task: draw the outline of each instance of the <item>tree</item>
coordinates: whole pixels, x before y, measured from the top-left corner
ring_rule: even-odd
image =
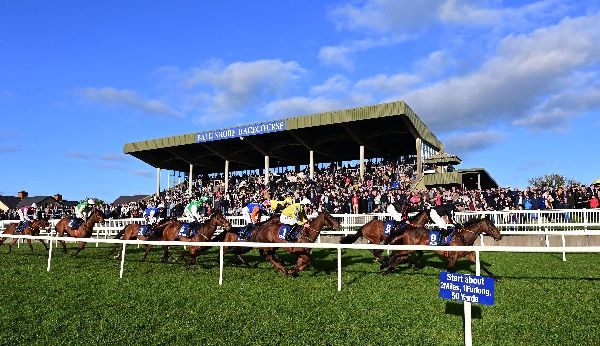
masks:
[[[581,185],[581,183],[574,179],[566,177],[563,175],[555,173],[545,175],[541,176],[532,178],[528,180],[529,185],[538,188],[548,187],[557,188],[561,186],[569,187],[573,185]]]

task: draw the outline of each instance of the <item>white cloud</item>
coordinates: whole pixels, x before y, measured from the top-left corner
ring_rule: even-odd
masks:
[[[261,110],[268,115],[280,118],[286,117],[294,115],[299,115],[316,113],[335,110],[349,106],[340,100],[321,97],[310,98],[306,97],[290,97],[292,98],[283,99],[271,102],[264,106]]]
[[[476,24],[485,24],[498,22],[501,17],[501,10],[496,9],[472,6],[469,2],[458,0],[446,0],[439,8],[439,16],[441,20],[449,22]]]
[[[176,72],[171,67],[168,71],[171,77],[177,80],[189,90],[186,102],[190,105],[195,105],[200,116],[196,120],[203,122],[215,122],[243,116],[243,109],[251,106],[256,107],[263,103],[266,98],[284,95],[287,89],[307,71],[296,62],[292,61],[286,62],[276,59],[245,62],[237,62],[224,66],[218,61],[211,61],[204,67],[191,69],[181,72]]]
[[[450,137],[445,140],[446,148],[446,152],[459,155],[469,152],[481,150],[485,149],[502,140],[503,136],[500,132],[494,131],[481,131],[479,132],[469,132],[455,135]]]
[[[368,50],[377,47],[388,47],[404,41],[407,38],[403,36],[384,36],[382,37],[348,41],[338,45],[322,47],[319,52],[318,57],[321,63],[327,66],[337,66],[349,70],[354,70],[354,64],[351,57],[354,53]]]
[[[106,154],[100,156],[100,160],[105,161],[113,161],[111,162],[120,161],[125,161],[129,159],[130,157],[129,155],[121,154]]]
[[[600,63],[600,47],[597,43],[597,37],[600,37],[600,14],[572,19],[568,18],[553,26],[539,29],[528,35],[508,36],[502,41],[497,50],[497,55],[488,60],[480,69],[464,76],[454,77],[405,94],[403,98],[422,116],[428,125],[436,130],[449,130],[472,126],[477,128],[496,121],[519,119],[535,106],[544,95],[554,92],[561,87],[560,80],[580,70]]]
[[[133,170],[132,173],[133,175],[141,177],[152,177],[153,175],[154,174],[150,171],[138,169],[139,170]]]
[[[456,59],[451,56],[447,51],[442,50],[438,50],[430,53],[427,57],[417,60],[414,65],[415,69],[422,75],[436,76],[440,75],[448,69],[456,65],[457,64]]]
[[[96,155],[93,154],[76,151],[71,151],[66,153],[66,157],[74,159],[90,159],[95,158]]]
[[[338,6],[329,13],[339,29],[346,29],[353,30],[364,29],[381,33],[390,32],[402,32],[407,30],[411,31],[416,28],[420,28],[430,23],[435,19],[437,10],[444,0],[422,0],[416,1],[410,0],[406,1],[390,0],[369,0],[359,2],[356,4],[346,4]]]
[[[310,94],[320,95],[334,93],[344,93],[348,91],[351,85],[351,83],[349,79],[342,75],[335,75],[329,78],[323,83],[319,85],[313,86],[310,90]]]
[[[524,118],[515,120],[513,124],[527,126],[535,130],[544,131],[563,131],[568,121],[580,114],[590,110],[600,109],[600,85],[596,85],[585,90],[570,90],[554,95],[545,102],[540,105],[533,113]]]
[[[172,117],[181,117],[182,114],[174,110],[167,104],[161,101],[154,99],[145,99],[136,94],[134,91],[123,89],[118,89],[110,87],[98,88],[94,88],[90,87],[77,90],[77,94],[86,99],[100,103],[124,106],[141,111],[148,114]]]
[[[379,74],[372,77],[360,80],[355,85],[356,89],[373,94],[386,95],[393,95],[397,97],[403,92],[420,81],[419,77],[415,75],[402,73],[392,74],[394,75]]]

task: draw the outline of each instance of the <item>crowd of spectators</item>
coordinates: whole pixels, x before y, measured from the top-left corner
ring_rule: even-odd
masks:
[[[366,162],[363,182],[360,181],[358,166],[332,164],[315,170],[313,180],[309,176],[308,168],[298,172],[288,171],[272,175],[268,185],[264,185],[264,176],[256,174],[231,175],[226,194],[223,175],[201,176],[195,179],[189,194],[187,180],[165,191],[158,196],[154,195],[126,204],[100,206],[107,218],[120,218],[141,217],[144,209],[149,206],[164,205],[163,217],[181,217],[185,206],[193,199],[201,199],[203,203],[202,214],[208,215],[214,210],[220,210],[226,215],[241,215],[241,208],[252,202],[259,203],[270,199],[282,200],[289,197],[297,201],[307,197],[317,209],[337,214],[352,213],[371,213],[384,212],[389,203],[407,204],[414,211],[445,203],[455,203],[470,211],[570,209],[598,208],[600,185],[585,186],[581,185],[553,188],[540,188],[530,187],[523,189],[505,187],[482,190],[468,190],[457,187],[443,188],[415,189],[416,178],[414,162],[377,160]],[[3,214],[0,210],[0,218],[17,219],[15,209]],[[39,211],[40,216],[58,214],[51,207]],[[70,215],[70,209],[63,212]]]

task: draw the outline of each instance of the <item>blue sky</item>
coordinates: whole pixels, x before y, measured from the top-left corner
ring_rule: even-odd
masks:
[[[596,152],[600,123],[600,5],[595,1],[409,0],[305,1],[295,0],[241,1],[112,1],[92,2],[70,1],[5,1],[0,4],[0,161],[0,195],[14,195],[23,188],[32,195],[62,194],[68,200],[92,195],[112,202],[118,195],[147,194],[155,191],[155,169],[121,152],[124,143],[254,122],[404,99],[445,144],[447,151],[463,158],[460,168],[483,167],[503,186],[526,186],[529,178],[549,173],[563,174],[588,184],[600,176],[600,161]],[[166,171],[162,179],[163,188],[167,185]]]

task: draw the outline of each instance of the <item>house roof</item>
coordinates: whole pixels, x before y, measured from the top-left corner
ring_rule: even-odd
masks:
[[[20,198],[19,197],[11,196],[0,196],[0,203],[4,204],[7,208],[11,209],[15,208],[18,204],[20,200]]]
[[[130,196],[120,196],[111,203],[114,205],[123,204],[127,204],[132,202],[136,202],[148,196],[146,195],[132,195]]]

